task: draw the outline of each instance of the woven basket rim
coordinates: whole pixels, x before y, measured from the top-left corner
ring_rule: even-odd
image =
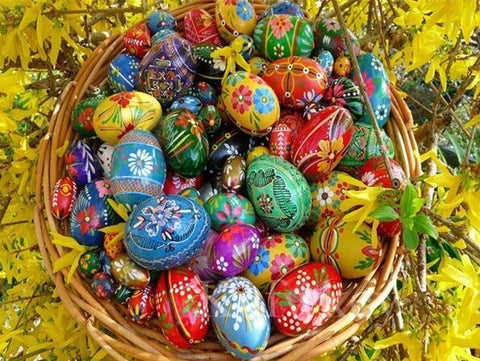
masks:
[[[59,221],[52,216],[49,199],[56,181],[65,175],[63,160],[57,157],[56,150],[67,140],[72,140],[75,136],[70,120],[71,111],[92,86],[105,83],[107,65],[123,48],[122,34],[112,36],[99,45],[85,62],[73,81],[69,82],[55,104],[47,134],[41,141],[35,188],[36,205],[34,215],[36,234],[45,267],[52,280],[63,303],[75,320],[85,327],[91,337],[116,360],[126,360],[126,357],[141,360],[235,360],[218,342],[206,341],[189,349],[177,349],[169,346],[161,332],[155,329],[155,321],[151,327],[139,325],[127,319],[126,307],[117,303],[96,298],[87,284],[76,273],[70,285],[65,284],[68,269],[53,273],[53,262],[66,252],[63,248],[52,243],[49,232],[67,234],[67,221]],[[389,294],[394,284],[402,263],[404,249],[398,236],[388,241],[382,260],[374,271],[359,281],[350,283],[338,311],[327,324],[306,334],[290,338],[277,333],[271,336],[267,349],[252,360],[265,360],[280,359],[286,361],[310,358],[332,350],[346,341],[357,332]],[[413,131],[413,120],[409,109],[396,88],[391,86],[392,110],[386,129],[395,146],[396,160],[400,163],[408,178],[417,177],[421,172],[419,154]],[[197,0],[170,11],[183,29],[183,15],[193,8],[201,8],[213,15],[215,3],[208,0]],[[268,6],[262,3],[253,2],[257,15],[261,14]]]

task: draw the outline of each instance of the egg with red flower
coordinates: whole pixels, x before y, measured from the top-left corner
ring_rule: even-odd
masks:
[[[152,319],[155,314],[154,294],[154,290],[153,286],[147,285],[142,289],[136,290],[129,298],[127,303],[128,307],[129,314],[132,320],[137,323],[142,324],[147,322]]]

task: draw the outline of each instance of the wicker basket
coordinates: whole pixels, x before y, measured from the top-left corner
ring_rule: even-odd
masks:
[[[38,243],[43,256],[45,266],[56,287],[58,294],[65,306],[76,320],[87,329],[88,333],[116,360],[131,358],[142,360],[230,360],[235,358],[228,354],[211,333],[206,341],[190,349],[177,349],[170,347],[153,322],[145,326],[136,324],[128,319],[126,307],[111,301],[96,298],[88,285],[76,273],[70,285],[64,284],[68,268],[53,274],[52,263],[64,254],[65,250],[52,244],[48,231],[67,234],[67,223],[58,221],[52,216],[49,199],[56,181],[65,175],[63,160],[58,157],[56,151],[67,140],[71,140],[75,137],[70,120],[70,115],[74,107],[92,87],[105,83],[108,64],[123,48],[122,35],[114,35],[98,47],[84,64],[74,80],[66,86],[54,109],[48,132],[41,144],[37,173],[35,221]],[[323,327],[297,337],[289,338],[278,333],[271,336],[267,349],[254,360],[305,360],[331,350],[340,345],[356,333],[388,295],[393,287],[402,262],[403,250],[397,237],[388,243],[379,267],[366,277],[347,286],[337,312],[333,318]],[[392,112],[386,127],[387,132],[394,142],[397,160],[402,166],[409,178],[419,176],[420,166],[417,147],[412,129],[412,115],[396,89],[392,88]],[[213,15],[215,3],[207,0],[199,0],[171,11],[182,29],[184,14],[194,8],[202,8]],[[254,3],[256,13],[260,14],[266,9],[266,5]]]

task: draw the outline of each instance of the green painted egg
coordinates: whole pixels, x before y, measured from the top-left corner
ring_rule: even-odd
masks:
[[[204,170],[208,159],[209,149],[208,141],[205,130],[202,123],[195,114],[186,109],[176,109],[167,114],[165,118],[162,120],[160,141],[166,160],[168,167],[185,177],[190,178],[197,176]]]
[[[251,3],[247,0],[216,0],[215,15],[218,31],[223,40],[230,42],[240,35],[242,34],[251,35],[257,22],[255,11]]]
[[[133,294],[134,290],[130,288],[123,285],[119,284],[115,292],[115,298],[119,303],[124,304],[128,301]]]
[[[74,130],[78,133],[80,137],[84,138],[88,138],[93,137],[96,135],[92,122],[94,113],[97,107],[101,104],[104,99],[103,97],[91,97],[93,98],[88,98],[78,103],[74,108],[72,112],[71,119]]]
[[[127,287],[134,289],[141,289],[145,287],[150,280],[150,276],[149,271],[138,265],[125,253],[123,253],[116,256],[111,262],[111,271],[114,278],[121,284]]]
[[[200,191],[193,187],[192,187],[184,189],[181,193],[180,191],[180,195],[190,199],[196,202],[200,205],[203,206],[204,204],[203,199],[202,201]]]
[[[303,226],[307,220],[309,216],[312,203],[310,188],[305,178],[296,167],[281,158],[270,155],[263,155],[252,161],[247,170],[246,183],[249,198],[255,209],[256,213],[265,224],[274,230],[280,232],[292,232]]]
[[[254,225],[256,220],[254,208],[248,199],[239,194],[233,193],[218,193],[208,199],[204,206],[205,209],[209,215],[211,220],[211,227],[215,230],[220,232],[234,224],[247,224]]]
[[[91,250],[82,255],[79,261],[78,269],[83,278],[90,278],[96,273],[100,271],[102,266],[102,260],[98,252]]]
[[[260,21],[255,28],[253,36],[256,48],[258,49],[262,56],[270,60],[297,55],[298,56],[309,57],[314,47],[314,34],[312,26],[303,18],[285,14],[277,14],[265,18]]]

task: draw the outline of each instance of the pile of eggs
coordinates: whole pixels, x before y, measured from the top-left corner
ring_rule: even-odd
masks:
[[[286,336],[296,336],[324,325],[336,311],[342,296],[342,282],[367,275],[378,265],[382,252],[382,241],[372,239],[371,225],[364,223],[360,226],[344,221],[340,206],[353,186],[341,180],[344,171],[368,184],[391,187],[380,153],[380,149],[359,91],[359,76],[363,78],[379,125],[384,126],[391,108],[388,79],[382,63],[371,53],[360,53],[357,38],[349,31],[362,74],[353,74],[339,22],[325,17],[309,22],[297,4],[284,1],[274,4],[258,18],[249,0],[216,0],[215,17],[198,8],[185,14],[183,30],[178,28],[172,14],[158,10],[123,35],[125,50],[111,61],[107,71],[107,84],[76,104],[70,119],[79,137],[64,154],[67,176],[56,182],[51,201],[52,214],[67,221],[70,236],[90,249],[80,259],[78,270],[97,297],[114,299],[127,305],[133,322],[147,323],[154,317],[167,340],[176,347],[189,347],[203,340],[211,326],[224,348],[238,358],[256,357],[264,350],[273,328]],[[211,54],[241,37],[242,55],[251,69],[225,74],[227,59]],[[103,228],[124,222],[115,211],[114,200],[130,212],[122,234],[102,232]],[[399,223],[385,222],[378,229],[382,240],[400,232]],[[406,180],[401,167],[391,159],[391,166],[398,180]],[[394,157],[392,141],[381,131],[390,157]]]

